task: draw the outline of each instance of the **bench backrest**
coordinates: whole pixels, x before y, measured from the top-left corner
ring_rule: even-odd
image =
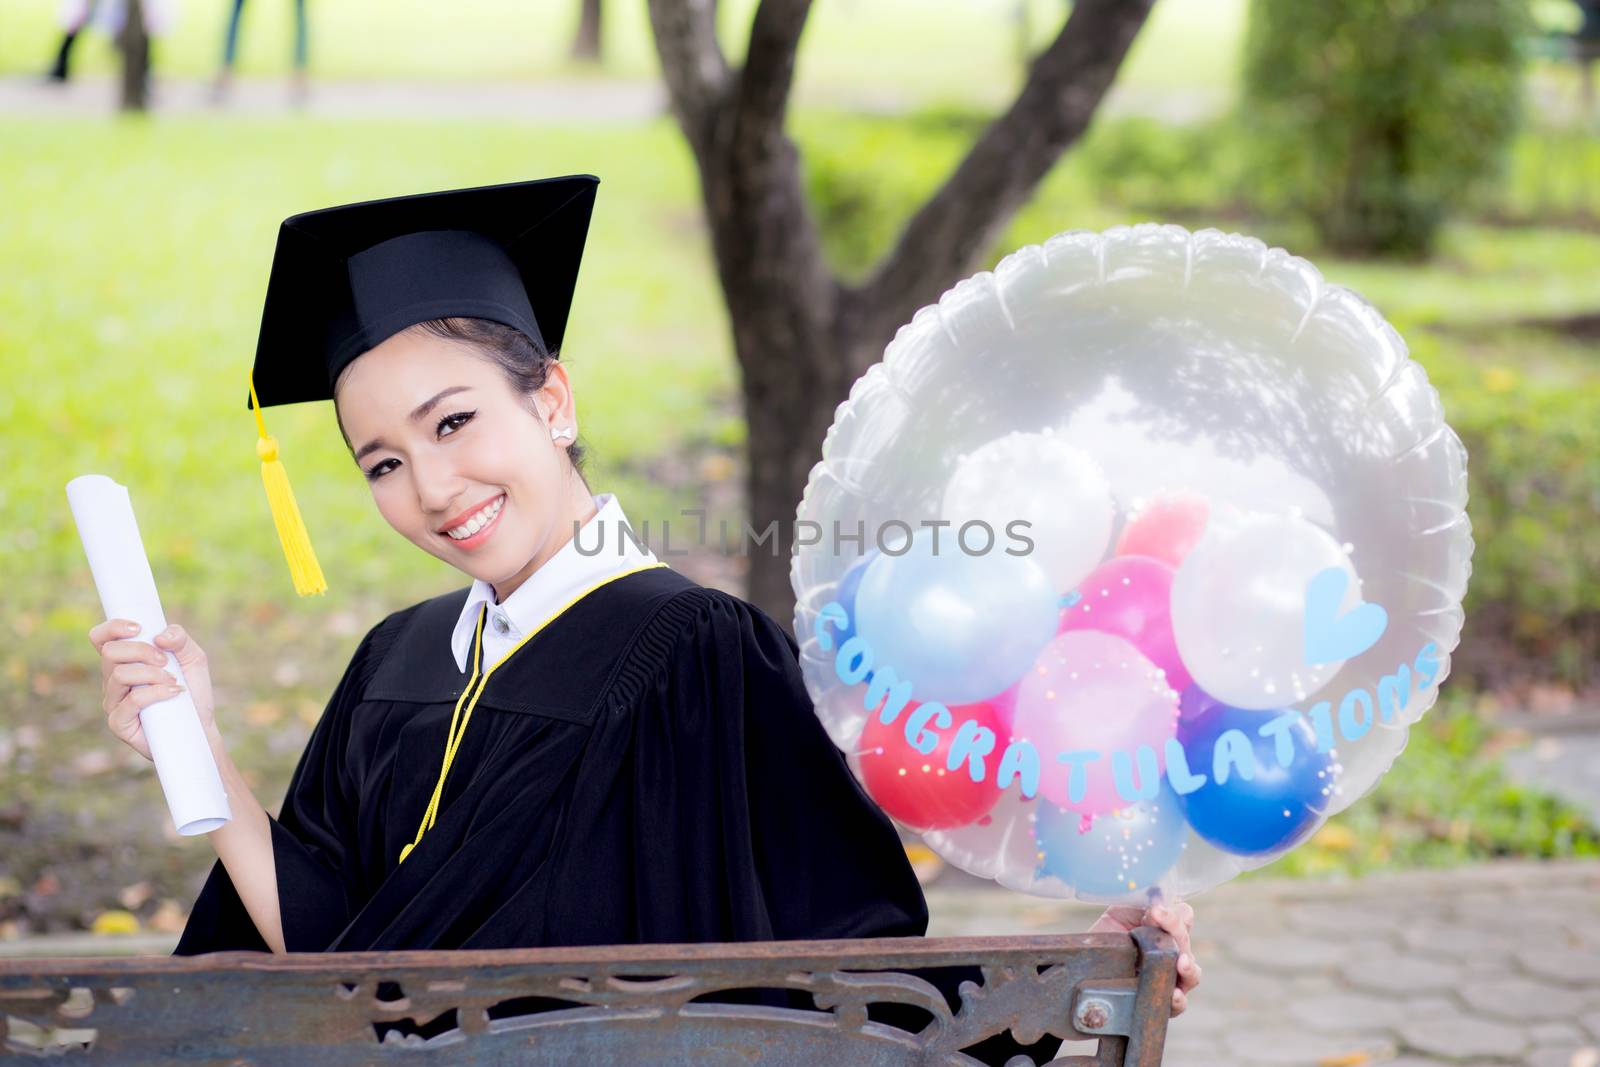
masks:
[[[1176,948],[1170,937],[1149,927],[1133,933],[1001,938],[922,938],[428,952],[295,954],[223,953],[194,957],[0,960],[0,1035],[5,1053],[65,1055],[67,1063],[304,1065],[457,1063],[850,1064],[971,1064],[961,1050],[1008,1029],[1024,1045],[1050,1034],[1066,1039],[1099,1038],[1097,1054],[1068,1062],[1122,1067],[1159,1064],[1176,968]],[[937,988],[907,970],[974,965],[981,967],[983,983],[963,983],[960,1009],[953,1013]],[[917,1033],[868,1020],[869,1005],[910,1005],[925,1023]]]

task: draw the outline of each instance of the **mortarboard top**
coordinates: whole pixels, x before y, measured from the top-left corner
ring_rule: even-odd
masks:
[[[555,355],[562,342],[599,179],[589,174],[392,198],[335,207],[295,215],[282,223],[271,270],[247,404],[259,426],[257,449],[272,514],[299,596],[327,590],[278,453],[277,441],[266,433],[261,407],[333,398],[333,382],[351,361],[399,331],[423,321],[456,316],[484,318],[517,328]]]
[[[252,378],[260,407],[333,398],[332,383],[350,361],[401,330],[422,321],[453,316],[482,317],[517,328],[554,353],[561,346],[599,179],[587,174],[508,184],[399,197],[328,208],[296,215],[282,222],[270,275]]]

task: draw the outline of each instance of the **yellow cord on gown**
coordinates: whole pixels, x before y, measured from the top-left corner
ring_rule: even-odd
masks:
[[[458,701],[449,727],[444,757],[439,778],[414,840],[403,848],[398,861],[402,863],[435,823],[445,781],[477,702],[493,672],[543,629],[584,597],[611,582],[641,571],[667,566],[660,561],[610,575],[580,592],[537,625],[480,677],[482,632],[488,605],[484,603],[475,628],[472,676]],[[464,703],[466,708],[465,715],[460,714]]]

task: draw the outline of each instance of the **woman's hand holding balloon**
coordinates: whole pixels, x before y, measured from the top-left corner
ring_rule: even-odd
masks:
[[[1191,940],[1195,909],[1184,901],[1170,908],[1158,903],[1147,910],[1136,905],[1116,905],[1109,907],[1089,929],[1090,933],[1108,932],[1127,933],[1142,925],[1154,926],[1170,934],[1178,944],[1177,984],[1172,996],[1171,1016],[1175,1017],[1186,1011],[1189,993],[1200,983],[1202,971],[1193,954]]]

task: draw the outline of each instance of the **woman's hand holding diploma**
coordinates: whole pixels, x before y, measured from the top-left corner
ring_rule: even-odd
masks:
[[[167,669],[164,652],[172,652],[190,686],[191,697],[215,755],[220,747],[215,724],[211,683],[205,654],[181,627],[174,625],[154,638],[155,646],[131,639],[140,632],[139,624],[129,619],[111,619],[92,628],[88,635],[101,657],[102,676],[105,690],[103,705],[111,732],[149,761],[153,758],[139,718],[142,709],[173,695],[183,688]]]
[[[131,620],[114,617],[90,629],[89,638],[100,655],[104,686],[103,707],[111,733],[147,759],[153,759],[139,719],[142,709],[170,697],[182,688],[165,668],[167,652],[173,654],[190,686],[191,696],[225,788],[233,818],[208,835],[254,923],[273,952],[285,952],[270,824],[265,810],[256,799],[228,755],[216,725],[209,667],[204,651],[183,628],[174,624],[154,638],[154,646],[135,639],[140,626]]]

